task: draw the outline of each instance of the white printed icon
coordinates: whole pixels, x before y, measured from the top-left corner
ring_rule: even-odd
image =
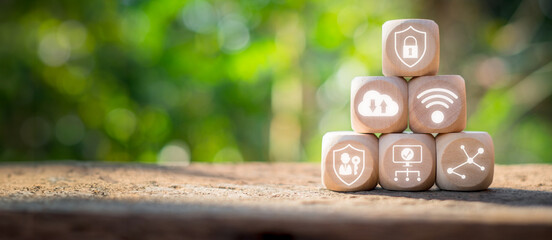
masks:
[[[403,58],[418,58],[418,46],[416,38],[415,38],[412,36],[408,36],[404,39],[403,50]],[[413,41],[413,45],[412,43],[407,43],[407,41]]]
[[[362,102],[358,106],[358,112],[363,116],[385,117],[394,116],[398,113],[399,109],[398,103],[394,101],[389,95],[381,94],[378,91],[372,90],[365,92]]]
[[[405,175],[405,181],[410,181],[410,174],[416,174],[417,176],[416,180],[421,181],[421,175],[420,171],[416,170],[410,170],[409,168],[414,166],[410,164],[417,164],[422,162],[422,145],[394,145],[392,151],[393,149],[393,153],[392,158],[393,163],[404,164],[405,170],[396,170],[395,172],[394,181],[398,181],[400,173]]]
[[[394,42],[395,52],[400,61],[407,66],[411,68],[418,64],[422,60],[425,55],[427,47],[427,33],[422,31],[418,30],[411,26],[403,30],[395,32],[394,37]]]
[[[469,156],[465,149],[465,147],[466,146],[462,145],[460,147],[464,152],[466,156],[467,160],[463,163],[453,168],[448,168],[447,171],[448,174],[454,174],[459,176],[463,179],[466,179],[466,175],[460,174],[454,171],[457,169],[467,164],[473,164],[477,166],[482,171],[486,170],[484,169],[486,168],[474,162],[474,159],[480,154],[484,153],[484,149],[482,148],[478,148],[477,153],[472,157]]]
[[[433,106],[441,106],[447,109],[450,107],[449,104],[454,104],[454,99],[458,99],[458,96],[453,92],[447,89],[441,88],[432,88],[428,89],[417,95],[417,99],[424,97],[421,101],[422,104],[425,104],[426,110]],[[438,110],[434,110],[431,115],[431,119],[434,123],[438,124],[443,122],[445,118],[444,112]]]
[[[340,181],[349,186],[356,182],[362,175],[364,171],[365,166],[365,151],[349,144],[342,148],[333,151],[333,164],[334,172]]]
[[[353,166],[354,166],[354,175],[358,175],[358,166],[360,162],[361,161],[359,156],[355,156],[351,159],[350,155],[347,153],[342,153],[340,159],[342,163],[339,168],[339,175],[344,176],[350,175],[353,174],[353,172],[351,166],[348,162],[352,162]]]

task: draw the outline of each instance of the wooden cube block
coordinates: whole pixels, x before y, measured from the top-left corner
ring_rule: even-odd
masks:
[[[426,190],[432,187],[435,181],[435,141],[433,136],[429,134],[399,133],[401,134],[383,134],[379,140],[379,182],[382,187],[389,190],[418,191]]]
[[[360,133],[381,133],[402,132],[407,126],[407,83],[403,78],[395,77],[371,76],[373,77],[357,77],[353,79],[351,87],[351,122],[353,130]]]
[[[357,191],[373,189],[377,185],[378,173],[378,140],[376,136],[372,134],[363,134],[352,132],[329,132],[324,135],[322,143],[322,154],[321,171],[322,183],[327,189],[335,191]]]
[[[408,85],[409,91],[409,120],[410,128],[413,132],[422,133],[436,133],[459,132],[465,129],[466,125],[466,95],[464,79],[458,75],[442,75],[440,76],[429,76],[417,77],[409,81]]]
[[[433,75],[437,74],[439,67],[439,56],[440,52],[439,33],[438,25],[433,20],[419,19],[400,19],[385,22],[382,28],[382,71],[385,76],[414,76]]]
[[[444,190],[467,191],[474,191],[487,189],[492,182],[494,171],[494,147],[492,139],[488,133],[484,132],[463,132],[459,133],[453,133],[439,134],[436,138],[437,160],[437,174],[436,183],[438,187]]]

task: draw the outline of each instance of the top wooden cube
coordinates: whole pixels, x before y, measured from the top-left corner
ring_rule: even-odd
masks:
[[[419,19],[401,19],[399,20],[393,20],[385,22],[382,28],[382,71],[385,76],[404,76],[408,77],[415,76],[436,75],[439,67],[439,53],[440,55],[439,30],[438,26],[433,20]]]

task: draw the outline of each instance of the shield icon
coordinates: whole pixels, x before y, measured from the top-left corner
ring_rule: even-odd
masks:
[[[427,36],[426,32],[418,30],[411,26],[401,31],[395,32],[394,36],[394,40],[395,51],[397,56],[402,63],[411,68],[418,64],[422,60],[425,55],[427,47]]]
[[[365,150],[360,149],[355,147],[350,144],[348,144],[344,147],[333,151],[333,166],[334,172],[340,181],[349,186],[355,183],[362,175],[364,171],[365,165]]]

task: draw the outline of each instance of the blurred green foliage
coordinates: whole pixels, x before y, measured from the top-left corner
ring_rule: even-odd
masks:
[[[190,161],[227,162],[256,161],[319,161],[321,137],[326,131],[349,130],[349,82],[356,75],[381,75],[381,26],[386,20],[402,18],[428,18],[440,24],[441,45],[441,74],[460,74],[467,80],[469,130],[489,131],[494,138],[498,163],[552,162],[552,83],[549,79],[552,73],[552,4],[548,1],[312,1],[226,0],[204,1],[142,0],[106,1],[10,1],[0,2],[0,160],[6,161],[64,159],[153,162],[185,164]]]

